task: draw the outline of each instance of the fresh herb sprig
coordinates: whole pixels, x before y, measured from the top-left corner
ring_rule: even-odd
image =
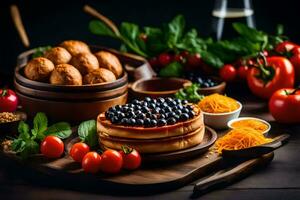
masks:
[[[71,126],[66,122],[60,122],[52,125],[48,127],[48,121],[47,117],[44,113],[38,112],[34,118],[33,123],[33,127],[31,130],[29,125],[23,121],[20,122],[18,128],[19,135],[18,138],[14,139],[12,145],[12,150],[16,152],[23,159],[27,158],[33,154],[39,153],[39,144],[45,137],[49,135],[53,135],[65,140],[67,138],[72,134]]]
[[[96,125],[96,121],[94,120],[89,120],[81,123],[78,128],[78,135],[81,140],[87,144],[92,148],[96,146],[97,146],[98,142],[97,132]]]
[[[190,102],[191,103],[197,103],[203,99],[204,97],[204,96],[199,94],[198,91],[199,87],[200,88],[199,84],[193,84],[189,86],[181,89],[175,94],[175,97],[181,100],[186,100]]]
[[[32,58],[40,57],[44,55],[45,52],[52,48],[51,46],[40,46],[42,47],[38,47],[34,49],[35,51],[32,56]]]

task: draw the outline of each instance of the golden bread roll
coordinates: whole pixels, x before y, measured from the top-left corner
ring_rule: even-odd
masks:
[[[58,46],[60,46],[64,48],[73,56],[74,56],[80,53],[91,53],[91,52],[88,45],[85,43],[81,41],[73,40],[68,40],[63,42]]]
[[[25,67],[24,72],[26,77],[31,80],[38,81],[48,81],[52,71],[53,71],[55,67],[54,65],[49,59],[41,57],[37,57],[29,61]]]
[[[100,51],[94,54],[97,58],[99,63],[99,65],[101,68],[105,68],[111,71],[115,74],[116,78],[118,78],[122,75],[123,71],[122,65],[121,64],[118,58],[113,54],[109,52],[105,51]]]
[[[56,65],[60,64],[64,64],[69,63],[72,57],[70,53],[64,48],[60,47],[55,47],[50,49],[44,53],[44,57],[50,60]]]
[[[110,71],[107,69],[103,68],[99,68],[97,69],[92,71],[86,75],[84,77],[84,81],[83,79],[84,84],[94,84],[108,82],[112,82],[116,80],[116,78],[114,74]]]
[[[53,71],[50,77],[50,83],[56,85],[82,85],[82,77],[80,73],[74,66],[67,64],[59,64],[61,65],[57,65]]]
[[[83,76],[99,68],[99,64],[97,59],[93,54],[89,53],[80,53],[74,56],[73,56],[70,62],[70,64],[77,68],[79,71]]]

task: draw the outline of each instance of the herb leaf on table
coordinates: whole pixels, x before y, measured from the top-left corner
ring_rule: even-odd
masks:
[[[91,147],[95,147],[98,143],[97,133],[96,124],[96,120],[89,120],[81,123],[78,128],[78,135],[81,140],[86,143]]]

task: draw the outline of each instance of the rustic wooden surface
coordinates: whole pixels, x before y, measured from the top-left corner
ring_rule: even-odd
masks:
[[[261,199],[300,199],[300,161],[299,157],[300,151],[300,125],[282,125],[275,123],[273,119],[267,112],[267,104],[256,98],[244,92],[228,91],[227,94],[235,97],[244,104],[242,116],[252,116],[259,117],[271,122],[272,126],[270,135],[274,136],[284,133],[288,133],[291,135],[290,142],[285,146],[276,151],[274,159],[268,167],[259,170],[254,174],[249,177],[238,182],[226,188],[215,191],[200,197],[202,199]],[[46,174],[42,176],[34,171],[25,169],[23,166],[17,165],[8,160],[0,160],[0,193],[1,199],[95,199],[190,199],[193,188],[193,183],[178,189],[169,192],[159,193],[160,192],[145,195],[141,195],[138,190],[129,193],[125,191],[121,193],[103,191],[101,188],[91,184],[80,188],[76,186],[76,182],[71,185],[66,185],[62,179],[51,180]],[[231,95],[232,92],[236,95]]]

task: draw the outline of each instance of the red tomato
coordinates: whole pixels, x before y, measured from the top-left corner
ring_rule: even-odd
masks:
[[[102,155],[102,162],[100,167],[101,171],[105,172],[106,173],[117,173],[121,170],[123,163],[122,155],[117,151],[108,149],[110,150],[106,150]]]
[[[189,52],[187,51],[184,51],[180,52],[180,55],[184,56],[183,57],[183,58],[187,58],[189,56]]]
[[[293,48],[291,52],[292,52],[292,56],[289,59],[291,62],[294,68],[295,72],[295,78],[297,83],[299,83],[300,81],[300,47],[298,46],[297,46]]]
[[[285,41],[280,43],[275,47],[275,50],[277,53],[284,54],[287,52],[291,51],[296,45],[297,47],[297,45],[289,41]]]
[[[133,170],[138,168],[141,164],[141,157],[139,153],[134,149],[128,148],[129,147],[124,147],[122,151],[120,151],[121,156],[122,154],[123,162],[123,168],[130,170]]]
[[[70,151],[70,156],[75,160],[73,161],[80,162],[81,162],[83,158],[90,150],[89,146],[86,144],[82,142],[77,142],[79,143],[75,143],[72,147]]]
[[[101,162],[102,164],[102,159],[100,155],[96,152],[89,152],[83,157],[82,162],[82,167],[85,172],[90,173],[96,173],[100,170]]]
[[[219,74],[222,79],[227,82],[230,82],[236,79],[237,73],[237,72],[233,65],[229,64],[227,64],[223,66],[220,70]]]
[[[61,139],[55,136],[50,136],[52,135],[48,136],[42,141],[40,148],[41,153],[46,157],[51,158],[60,158],[64,151],[64,144]]]
[[[191,68],[195,68],[201,66],[203,62],[201,58],[200,54],[196,53],[197,54],[192,54],[188,56],[187,61],[187,65]]]
[[[271,57],[267,57],[266,60],[268,66],[262,66],[262,69],[256,67],[250,68],[247,78],[248,85],[253,94],[257,95],[259,97],[267,99],[270,98],[275,91],[282,88],[289,88],[294,86],[294,69],[290,61],[284,57],[276,56]]]
[[[174,57],[174,61],[181,63],[184,63],[185,62],[185,58],[180,54],[176,54]]]
[[[172,62],[172,56],[168,53],[161,53],[158,58],[159,62],[162,66],[165,66]]]
[[[14,91],[13,91],[9,89],[0,89],[0,112],[12,112],[16,111],[18,104],[18,99]]]
[[[269,104],[269,110],[272,115],[275,119],[277,121],[281,123],[299,123],[300,121],[300,91],[298,91],[294,89],[289,88],[287,89],[282,89],[278,90],[274,93],[270,99]]]
[[[238,72],[237,72],[240,79],[245,80],[246,80],[249,69],[249,67],[245,65],[243,65],[238,68]]]

